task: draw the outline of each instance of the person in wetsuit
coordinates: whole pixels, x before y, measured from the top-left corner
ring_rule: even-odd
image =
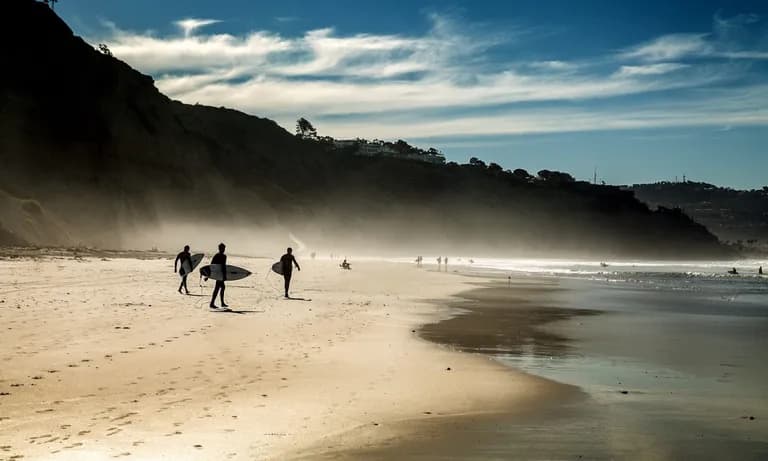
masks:
[[[216,255],[214,255],[211,261],[211,265],[220,265],[223,276],[221,281],[216,281],[210,304],[210,308],[216,309],[215,301],[217,294],[220,293],[221,307],[225,308],[229,306],[224,301],[224,297],[226,274],[226,262],[227,258],[225,254],[225,244],[220,243],[218,247],[219,251]]]
[[[183,267],[184,262],[188,262],[190,269],[193,264],[192,262],[189,245],[185,245],[183,251],[178,254],[174,262],[174,272],[177,272],[177,264],[179,265],[178,270],[182,277],[178,292],[181,293],[183,287],[187,295],[190,293],[187,287],[187,279],[188,273],[181,271],[185,271],[184,266]]]
[[[300,267],[295,258],[292,254],[292,248],[287,248],[287,253],[283,255],[280,259],[282,271],[284,278],[285,298],[289,298],[289,292],[290,282],[292,274],[293,264],[300,272]]]

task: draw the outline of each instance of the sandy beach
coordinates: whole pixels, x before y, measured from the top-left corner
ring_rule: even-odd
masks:
[[[420,339],[415,329],[443,318],[449,313],[438,301],[468,288],[474,280],[393,263],[355,263],[352,271],[341,271],[335,263],[300,259],[303,270],[295,275],[293,300],[281,299],[281,278],[266,272],[273,260],[230,256],[229,263],[252,269],[252,277],[228,284],[226,295],[232,312],[213,312],[207,308],[212,284],[199,287],[197,277],[190,277],[191,297],[177,294],[178,276],[172,272],[172,260],[59,254],[4,258],[0,263],[0,324],[3,330],[0,357],[0,459],[104,459],[112,456],[139,459],[267,459],[316,458],[327,454],[375,447],[401,438],[417,424],[439,431],[442,425],[529,411],[541,403],[579,394],[574,388],[509,369],[483,355],[464,353]]]

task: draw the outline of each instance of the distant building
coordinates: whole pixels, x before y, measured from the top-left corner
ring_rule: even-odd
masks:
[[[395,144],[378,141],[371,142],[364,139],[352,139],[348,140],[333,140],[334,148],[338,150],[344,150],[348,149],[353,150],[353,155],[371,157],[382,156],[438,164],[446,164],[445,158],[442,153],[433,148],[428,151],[418,150],[413,150],[409,152],[402,152]]]
[[[382,143],[372,142],[361,142],[355,155],[367,156],[372,157],[383,153],[383,147]]]
[[[355,147],[361,142],[358,140],[334,140],[333,143],[335,148],[340,150],[341,149],[345,149]]]

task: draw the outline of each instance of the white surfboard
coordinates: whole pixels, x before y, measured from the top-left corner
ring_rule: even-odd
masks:
[[[226,281],[233,281],[245,278],[252,274],[251,272],[243,268],[226,264]],[[200,274],[204,277],[219,281],[224,280],[220,264],[213,265],[207,265],[200,268]]]
[[[181,268],[179,270],[179,276],[189,275],[200,263],[204,259],[204,254],[200,253],[198,254],[191,255],[192,264],[190,265],[189,261],[185,261],[181,264]]]

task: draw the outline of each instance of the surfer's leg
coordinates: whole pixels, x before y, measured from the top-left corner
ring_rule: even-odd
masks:
[[[223,281],[219,282],[217,282],[221,284],[220,297],[222,307],[227,307],[227,306],[224,301],[225,282]]]
[[[284,274],[284,279],[285,297],[288,298],[289,296],[289,291],[291,275],[293,275],[289,273],[285,273],[287,274]]]
[[[218,293],[220,289],[220,281],[216,281],[216,282],[211,300],[210,305],[210,307],[215,308],[215,300]]]

